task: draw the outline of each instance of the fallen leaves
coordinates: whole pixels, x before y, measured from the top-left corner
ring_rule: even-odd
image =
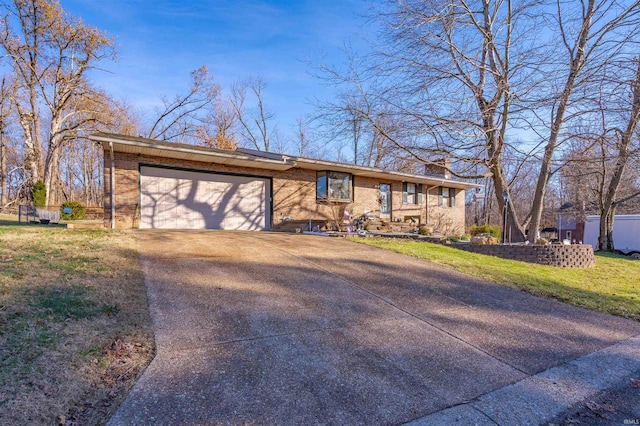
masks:
[[[606,413],[612,413],[616,411],[616,407],[610,404],[604,403],[599,404],[593,401],[585,402],[585,406],[593,413],[598,416],[606,419],[608,417]]]
[[[103,352],[102,362],[105,367],[103,371],[100,375],[100,378],[105,385],[109,386],[113,386],[119,383],[128,381],[136,376],[140,368],[139,358],[142,352],[146,352],[145,348],[140,343],[130,343],[124,342],[118,339],[112,342]]]

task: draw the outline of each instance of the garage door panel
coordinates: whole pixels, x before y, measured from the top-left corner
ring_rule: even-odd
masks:
[[[176,221],[176,213],[174,210],[174,205],[177,198],[178,190],[178,179],[164,179],[152,176],[141,185],[141,196],[148,201],[141,205],[141,222],[149,222],[152,228],[166,228],[175,227]]]
[[[269,206],[270,180],[263,178],[185,171],[143,166],[140,170],[141,217],[140,228],[202,229],[225,229],[260,230],[267,229],[270,224],[270,210]]]
[[[265,191],[264,184],[261,180],[238,185],[234,190],[228,191],[231,195],[227,204],[224,225],[226,229],[249,229],[251,230],[260,229],[262,219],[265,215],[264,204],[262,201],[262,195]]]

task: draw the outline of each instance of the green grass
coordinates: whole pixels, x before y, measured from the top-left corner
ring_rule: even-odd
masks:
[[[0,218],[0,419],[3,424],[54,424],[61,415],[73,424],[104,424],[153,356],[153,342],[146,296],[133,236],[129,233],[104,230],[71,230],[61,227],[38,225],[18,225],[14,222]]]
[[[41,315],[44,315],[58,322],[69,320],[75,320],[94,317],[102,312],[100,304],[90,298],[89,294],[90,290],[85,287],[75,285],[67,288],[38,288],[33,296],[31,305],[41,311]]]
[[[574,268],[570,269],[539,265],[472,253],[441,245],[409,240],[383,238],[361,239],[353,238],[354,241],[386,249],[442,265],[463,273],[530,293],[537,296],[555,299],[573,305],[629,318],[640,321],[640,261],[613,254],[596,254],[596,266],[592,268]]]

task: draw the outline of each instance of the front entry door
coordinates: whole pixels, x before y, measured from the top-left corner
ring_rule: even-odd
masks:
[[[382,183],[384,184],[380,184],[380,192],[379,196],[380,204],[380,215],[381,217],[385,216],[389,216],[391,213],[391,188],[390,184],[386,184]]]

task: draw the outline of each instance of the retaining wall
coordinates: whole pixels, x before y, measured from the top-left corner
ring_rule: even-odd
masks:
[[[582,244],[566,245],[484,245],[462,244],[454,244],[453,247],[471,252],[514,260],[566,268],[578,268],[591,267],[595,266],[595,261],[593,249],[591,245]]]

